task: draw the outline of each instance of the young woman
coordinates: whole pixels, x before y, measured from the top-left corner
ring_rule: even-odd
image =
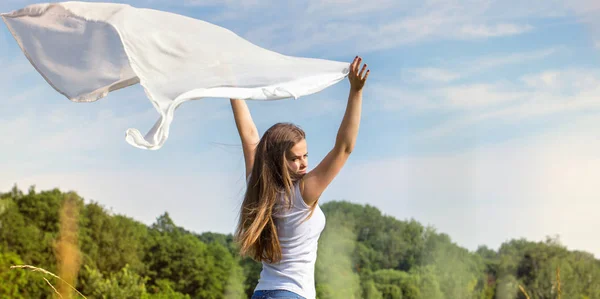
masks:
[[[269,128],[260,139],[247,106],[243,100],[230,99],[235,121],[241,139],[245,161],[247,188],[241,209],[239,221],[235,236],[242,256],[249,256],[262,263],[263,268],[252,299],[281,298],[307,298],[312,299],[316,298],[314,275],[314,269],[317,255],[318,239],[325,226],[325,216],[318,205],[319,197],[340,171],[354,148],[359,128],[362,100],[362,91],[369,73],[366,64],[360,67],[362,59],[357,56],[350,66],[349,78],[350,88],[347,107],[336,138],[334,147],[314,170],[308,172],[308,154],[304,131],[290,123],[278,123]]]

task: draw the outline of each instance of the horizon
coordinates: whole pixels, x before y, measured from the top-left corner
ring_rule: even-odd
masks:
[[[179,222],[171,216],[169,212],[165,210],[164,212],[156,216],[155,221],[151,223],[145,223],[126,214],[116,212],[109,207],[103,206],[101,202],[87,199],[76,191],[74,190],[64,190],[58,189],[61,193],[66,194],[69,192],[75,192],[82,200],[85,205],[92,204],[92,203],[100,205],[110,217],[119,216],[131,219],[146,226],[149,230],[162,216],[166,215],[171,219],[176,227],[183,229],[183,230],[196,236],[200,236],[206,233],[213,234],[219,234],[227,236],[233,236],[233,232],[218,232],[206,230],[202,231],[191,230],[183,226],[179,225]],[[474,254],[481,247],[493,250],[494,252],[498,253],[501,246],[509,243],[512,241],[518,241],[523,240],[534,243],[543,243],[549,240],[558,241],[560,246],[564,246],[569,252],[583,252],[591,254],[596,259],[600,261],[599,257],[588,251],[568,248],[562,241],[559,235],[548,235],[545,239],[533,240],[522,238],[513,238],[505,240],[498,248],[493,248],[485,244],[479,244],[476,249],[467,248],[453,239],[451,235],[448,236],[453,244]],[[413,218],[405,219],[397,219],[392,215],[388,215],[375,206],[371,206],[378,210],[381,214],[381,217],[392,217],[396,221],[409,223],[407,222],[415,221],[425,229],[431,229],[437,234],[448,234],[433,226],[427,226]],[[58,188],[39,190],[38,191],[34,185],[28,187],[28,189],[21,189],[21,187],[15,185],[15,187],[27,197],[29,189],[30,191],[32,187],[35,193],[39,194],[43,192],[49,192]],[[321,206],[331,203],[341,203],[343,202],[360,205],[361,207],[365,208],[370,204],[366,203],[359,203],[340,200],[331,200],[321,205]],[[5,192],[0,189],[0,194],[9,194],[12,190]]]

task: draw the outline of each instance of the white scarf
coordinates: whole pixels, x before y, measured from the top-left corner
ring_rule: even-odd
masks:
[[[320,59],[286,56],[257,46],[226,29],[207,22],[171,13],[149,9],[142,9],[123,4],[70,2],[48,4],[35,4],[1,16],[29,61],[53,88],[74,102],[91,102],[106,96],[111,91],[140,83],[161,117],[144,137],[137,129],[127,129],[126,141],[135,147],[158,150],[166,142],[175,109],[185,101],[208,97],[271,100],[300,97],[318,92],[342,80],[348,73],[349,63]]]

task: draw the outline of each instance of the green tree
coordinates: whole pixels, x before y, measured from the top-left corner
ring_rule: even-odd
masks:
[[[143,257],[146,251],[149,237],[148,232],[148,227],[143,224],[124,216],[118,215],[112,216],[99,204],[93,202],[86,205],[81,214],[80,237],[81,248],[84,255],[84,264],[97,269],[105,274],[119,271],[127,264],[132,271],[139,273],[146,273],[146,267],[143,261]]]
[[[31,291],[30,285],[27,279],[27,272],[17,269],[10,269],[11,266],[24,264],[17,254],[10,252],[4,252],[0,247],[0,298],[13,298],[17,299],[22,298],[31,298],[31,296],[36,294],[27,293]],[[37,289],[39,289],[38,285]]]
[[[158,218],[156,223],[152,225],[150,246],[145,258],[149,269],[150,282],[155,285],[157,280],[170,280],[175,291],[189,295],[195,298],[218,299],[223,298],[227,294],[239,297],[243,296],[243,286],[242,269],[235,261],[227,249],[219,243],[215,242],[208,245],[204,243],[194,235],[176,226],[169,215],[165,213]]]
[[[409,272],[413,278],[419,290],[420,298],[425,299],[442,299],[447,298],[441,290],[437,275],[437,270],[435,265],[427,265],[429,266],[417,267],[412,268]]]
[[[258,282],[262,268],[262,264],[248,257],[244,257],[246,258],[241,259],[239,263],[243,269],[244,285],[244,291],[246,299],[251,297]]]
[[[122,269],[115,273],[105,276],[96,269],[93,269],[87,266],[84,266],[82,288],[84,295],[94,298],[100,298],[107,299],[112,298],[135,299],[143,298],[147,296],[145,285],[145,279],[129,269],[127,265]]]
[[[421,293],[419,287],[419,282],[416,277],[406,272],[392,269],[385,269],[373,272],[368,279],[373,281],[376,287],[382,294],[383,298],[396,299],[417,299],[421,298]]]
[[[414,220],[403,221],[384,215],[375,207],[339,201],[321,205],[329,221],[320,239],[316,267],[316,290],[319,298],[375,298],[432,299],[455,298],[478,299],[525,299],[518,286],[523,286],[532,298],[556,299],[559,285],[557,275],[559,269],[562,298],[587,299],[600,299],[600,261],[588,252],[570,251],[554,237],[539,243],[521,239],[507,241],[496,251],[482,245],[473,253],[452,242],[451,238],[432,227],[425,227]],[[177,298],[250,298],[259,277],[261,264],[250,259],[239,257],[231,235],[208,232],[196,234],[176,225],[166,212],[149,227],[123,215],[113,215],[96,202],[84,203],[84,199],[76,198],[80,209],[79,241],[83,260],[77,287],[90,298],[137,298],[150,299]],[[0,297],[21,298],[48,298],[54,295],[39,272],[8,268],[14,264],[29,264],[55,273],[60,210],[66,195],[57,189],[39,192],[32,186],[25,194],[15,186],[8,192],[0,195]]]
[[[374,281],[371,279],[372,280],[368,280],[362,284],[363,296],[362,298],[369,299],[382,299],[384,298],[382,294],[377,288]]]
[[[175,291],[172,286],[172,282],[168,280],[157,280],[156,285],[152,288],[152,292],[148,293],[147,299],[188,299],[192,298],[189,295],[180,293]]]
[[[357,242],[356,235],[351,228],[344,224],[344,218],[338,218],[335,216],[331,216],[325,229],[321,236],[318,248],[318,257],[316,263],[316,278],[320,293],[320,298],[360,298],[362,292],[360,288],[360,277],[354,270],[353,253]]]
[[[236,259],[232,256],[230,252],[225,246],[218,242],[209,243],[207,248],[210,265],[210,273],[209,277],[212,293],[223,294],[223,297],[217,296],[214,298],[229,298],[227,299],[245,298],[243,270]],[[205,298],[209,298],[213,294],[208,294]]]

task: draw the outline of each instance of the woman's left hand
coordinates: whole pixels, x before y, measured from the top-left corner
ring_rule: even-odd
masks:
[[[364,86],[370,72],[367,68],[367,64],[364,64],[359,73],[359,70],[362,58],[357,55],[354,60],[350,66],[350,69],[348,77],[351,85],[351,89],[355,91],[361,91]]]

